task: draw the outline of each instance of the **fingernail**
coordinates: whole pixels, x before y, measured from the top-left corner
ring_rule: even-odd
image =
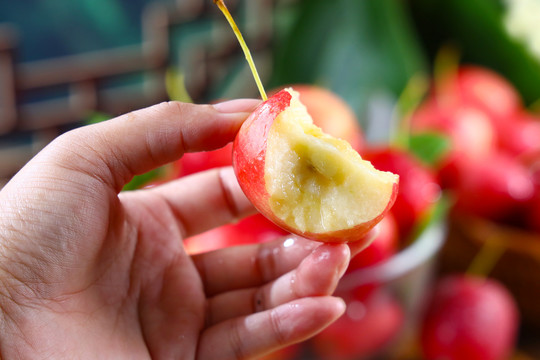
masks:
[[[248,112],[252,112],[261,102],[261,100],[253,99],[237,99],[233,100],[227,101],[215,104],[213,106],[218,112],[223,113],[233,113]]]
[[[343,248],[342,256],[343,256],[342,260],[339,264],[337,270],[337,275],[339,279],[341,279],[345,273],[348,268],[351,256],[349,247],[346,245],[341,245]]]

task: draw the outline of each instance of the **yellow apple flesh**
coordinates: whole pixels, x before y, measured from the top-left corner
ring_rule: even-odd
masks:
[[[233,148],[233,163],[240,185],[247,196],[261,213],[287,231],[315,240],[330,242],[342,242],[359,241],[365,238],[365,234],[382,219],[395,200],[398,188],[398,176],[392,173],[379,171],[366,161],[345,141],[326,134],[314,124],[306,109],[298,99],[298,95],[293,89],[284,89],[259,106],[243,125],[235,140]]]

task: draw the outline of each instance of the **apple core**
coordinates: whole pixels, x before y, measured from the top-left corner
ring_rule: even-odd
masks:
[[[382,213],[391,201],[392,189],[398,181],[397,175],[375,169],[370,162],[366,161],[345,141],[326,134],[314,124],[305,107],[298,99],[298,93],[291,89],[286,89],[292,96],[290,105],[277,116],[270,129],[268,134],[264,176],[270,209],[286,224],[307,233],[322,233],[343,230],[371,221]]]

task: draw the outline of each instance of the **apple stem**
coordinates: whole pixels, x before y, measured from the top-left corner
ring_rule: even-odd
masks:
[[[218,7],[224,15],[229,23],[239,42],[247,60],[252,73],[262,98],[265,102],[268,99],[265,91],[256,68],[252,57],[249,49],[241,33],[232,16],[226,6],[223,0],[214,0],[214,2]]]
[[[495,241],[486,241],[482,246],[479,251],[473,259],[471,263],[466,271],[467,274],[482,277],[487,277],[495,265],[504,253],[506,249],[504,245],[499,242]]]

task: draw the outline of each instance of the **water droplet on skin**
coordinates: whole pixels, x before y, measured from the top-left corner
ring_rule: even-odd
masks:
[[[321,252],[317,258],[318,261],[324,261],[330,258],[330,252],[328,251],[325,251]]]
[[[300,308],[300,304],[296,303],[292,303],[294,304],[290,304],[290,308],[293,310],[296,310]]]
[[[283,246],[284,248],[288,248],[294,245],[295,244],[295,240],[292,238],[288,238],[283,242]]]

